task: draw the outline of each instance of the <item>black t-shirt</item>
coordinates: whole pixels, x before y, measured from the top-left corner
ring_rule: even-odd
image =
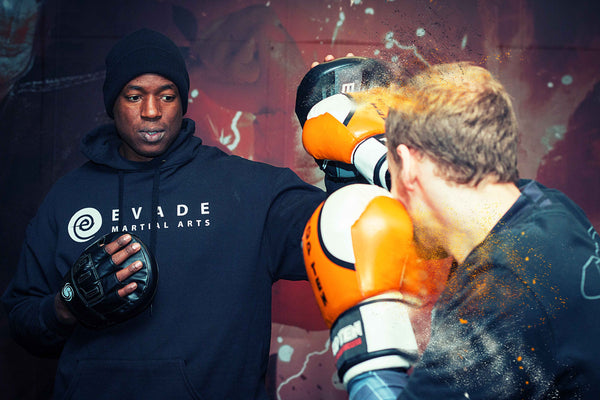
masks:
[[[453,266],[446,288],[433,310],[431,339],[399,399],[598,399],[600,395],[600,317],[600,241],[598,235],[581,210],[560,192],[548,189],[536,182],[522,180],[519,184],[522,195],[480,245],[476,247],[462,264]]]

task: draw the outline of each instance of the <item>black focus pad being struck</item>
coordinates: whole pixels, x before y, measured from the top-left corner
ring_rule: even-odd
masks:
[[[362,91],[376,87],[388,87],[393,82],[395,75],[389,66],[381,61],[375,59],[353,56],[340,58],[327,62],[321,63],[309,70],[302,80],[297,90],[295,112],[302,127],[304,127],[308,115],[313,106],[322,100],[336,94]],[[346,185],[356,183],[369,183],[353,165],[330,160],[315,160],[319,168],[325,172],[325,186],[329,194]],[[323,132],[324,136],[328,132]]]
[[[69,309],[81,324],[91,329],[102,329],[129,319],[146,309],[152,302],[158,284],[158,266],[153,256],[145,245],[137,236],[130,234],[132,238],[131,243],[136,242],[140,244],[140,250],[131,256],[120,265],[114,265],[110,255],[103,249],[105,245],[117,239],[122,233],[116,232],[105,235],[91,245],[84,251],[64,278],[64,283],[60,293],[61,297]],[[143,263],[143,267],[128,278],[121,282],[117,281],[116,272],[138,260]],[[133,282],[137,284],[136,290],[130,294],[122,298],[118,295],[117,290]]]
[[[314,105],[320,101],[335,94],[363,91],[375,87],[387,87],[393,82],[394,74],[387,64],[375,59],[354,56],[340,58],[327,62],[321,63],[309,70],[302,80],[297,90],[295,112],[302,127],[305,123],[309,112]]]

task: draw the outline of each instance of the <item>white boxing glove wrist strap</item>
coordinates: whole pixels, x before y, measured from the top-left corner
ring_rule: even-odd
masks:
[[[385,144],[380,141],[379,137],[384,135],[378,135],[366,139],[359,144],[354,150],[352,157],[352,163],[356,168],[370,183],[382,187],[387,190],[390,190],[389,179],[389,170],[387,158],[387,148]]]
[[[379,297],[365,301],[341,314],[332,326],[331,333],[331,345],[340,379],[346,384],[353,377],[363,372],[380,369],[395,368],[403,368],[408,369],[418,359],[418,349],[415,337],[408,314],[407,305],[397,298],[383,298]]]

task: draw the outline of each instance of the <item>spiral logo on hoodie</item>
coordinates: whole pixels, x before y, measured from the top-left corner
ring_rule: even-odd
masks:
[[[91,239],[100,229],[102,225],[102,218],[100,212],[94,208],[89,207],[80,210],[73,215],[70,220],[68,226],[68,231],[69,235],[74,241],[82,243]]]

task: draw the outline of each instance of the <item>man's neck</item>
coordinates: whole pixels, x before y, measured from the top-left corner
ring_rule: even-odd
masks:
[[[448,251],[458,262],[462,263],[475,247],[481,243],[506,212],[510,209],[520,195],[519,189],[513,183],[496,183],[486,179],[475,187],[460,185],[450,187],[449,192],[451,207],[444,211],[445,223]]]

